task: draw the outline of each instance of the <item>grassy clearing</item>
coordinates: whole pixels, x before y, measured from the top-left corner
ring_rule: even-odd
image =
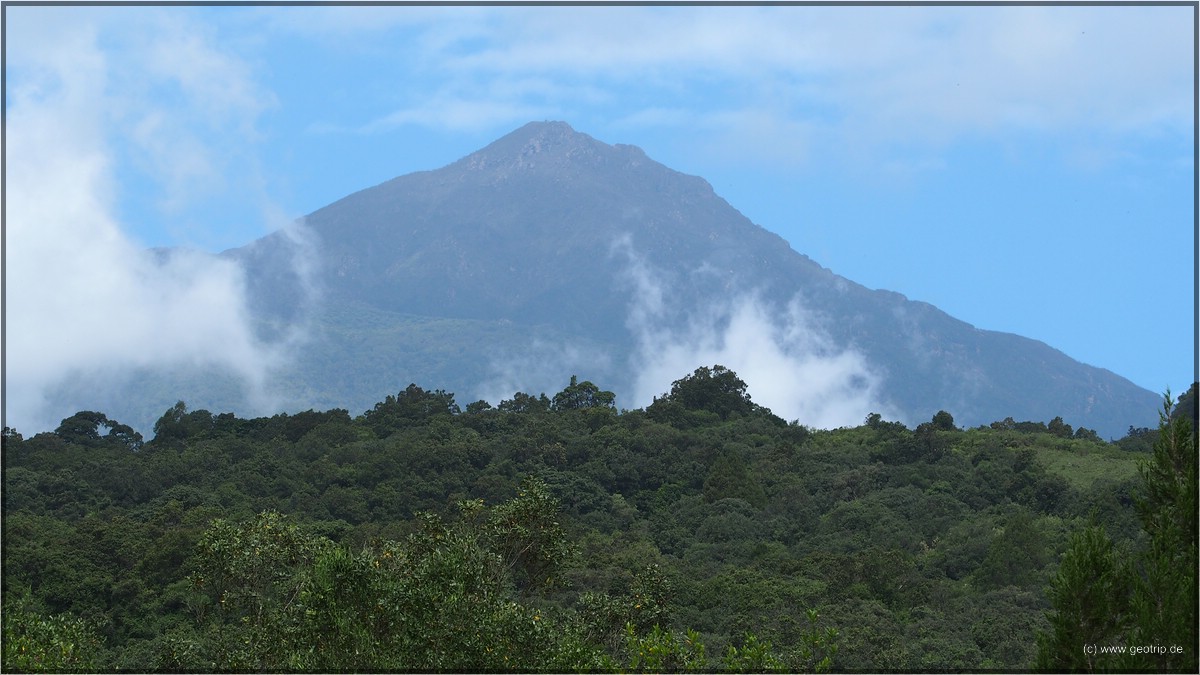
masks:
[[[1039,460],[1049,472],[1063,477],[1076,489],[1087,490],[1099,479],[1109,479],[1119,481],[1136,477],[1138,463],[1147,456],[1140,453],[1132,453],[1114,447],[1083,441],[1072,441],[1066,444],[1060,443],[1037,447]]]

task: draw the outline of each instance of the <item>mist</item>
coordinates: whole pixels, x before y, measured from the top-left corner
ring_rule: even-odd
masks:
[[[523,353],[505,353],[495,355],[489,365],[489,374],[474,390],[474,398],[496,405],[520,392],[536,396],[543,393],[551,396],[567,387],[571,375],[578,375],[581,381],[590,380],[602,388],[611,388],[612,358],[606,351],[593,344],[580,345],[570,344],[565,345],[535,338]]]
[[[61,419],[80,409],[95,409],[134,372],[176,372],[181,380],[200,372],[233,379],[250,411],[271,410],[277,398],[269,386],[270,375],[286,361],[289,346],[300,337],[294,330],[283,339],[268,342],[257,338],[247,307],[243,270],[235,263],[203,252],[186,250],[148,251],[128,238],[97,196],[104,178],[101,172],[73,165],[72,158],[63,158],[64,172],[35,172],[15,162],[9,176],[6,268],[6,381],[5,424],[26,433],[53,429]],[[28,141],[22,122],[12,120],[14,146]],[[67,198],[37,200],[34,185]]]
[[[60,420],[81,409],[99,409],[134,372],[191,375],[200,372],[232,382],[250,411],[270,410],[278,399],[270,384],[271,375],[285,363],[301,332],[289,331],[283,338],[269,341],[258,338],[249,312],[243,271],[235,262],[196,250],[149,250],[130,235],[119,208],[119,159],[106,126],[106,110],[123,108],[105,86],[113,70],[91,34],[67,32],[61,50],[70,50],[72,59],[56,55],[54,49],[30,51],[27,76],[14,88],[7,113],[5,249],[5,374],[4,424],[27,434],[56,428]],[[304,242],[302,224],[289,229],[292,242]],[[266,208],[260,226],[277,224]]]
[[[882,398],[882,376],[871,368],[864,356],[853,348],[835,346],[816,315],[806,309],[798,295],[782,308],[764,299],[759,291],[733,291],[711,298],[693,307],[673,307],[668,298],[679,296],[678,281],[651,266],[634,249],[628,236],[614,243],[613,251],[626,257],[625,278],[633,293],[626,324],[637,344],[631,358],[633,404],[641,408],[671,390],[671,384],[702,366],[722,365],[735,371],[746,384],[751,399],[784,419],[820,429],[859,425],[873,411],[895,419],[895,411]]]

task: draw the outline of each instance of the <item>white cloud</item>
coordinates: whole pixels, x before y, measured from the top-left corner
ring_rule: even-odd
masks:
[[[254,151],[263,134],[255,126],[260,116],[277,104],[274,95],[257,85],[247,64],[215,43],[222,38],[207,24],[185,20],[182,14],[170,12],[142,12],[124,26],[105,25],[105,33],[122,39],[122,47],[105,51],[113,62],[110,72],[111,85],[100,102],[108,116],[111,132],[127,141],[133,166],[159,188],[158,213],[166,220],[178,218],[189,208],[206,208],[214,199],[233,194],[251,203],[268,201],[262,191],[265,183]],[[196,218],[187,223],[196,228]]]
[[[339,7],[335,5],[301,7],[289,6],[257,7],[249,11],[249,24],[258,33],[284,33],[327,42],[329,46],[342,47],[352,43],[356,49],[364,48],[364,40],[374,36],[385,38],[390,31],[422,28],[419,46],[422,50],[436,49],[481,35],[488,11],[484,8],[468,6],[449,8],[413,6],[404,7],[372,6]]]
[[[233,374],[244,384],[249,401],[268,401],[267,376],[283,357],[280,345],[264,344],[255,337],[246,308],[242,272],[234,263],[196,252],[178,251],[168,256],[154,254],[133,241],[117,218],[114,139],[110,135],[129,128],[113,121],[137,111],[136,127],[170,122],[177,109],[116,86],[130,74],[116,73],[131,55],[107,49],[88,13],[10,13],[10,35],[28,29],[41,37],[12,46],[7,148],[5,285],[6,301],[6,423],[26,433],[51,428],[72,411],[47,408],[46,393],[75,376],[150,368],[216,368]],[[248,81],[228,83],[233,94],[228,107],[216,100],[223,93],[199,82],[230,75],[227,62],[206,72],[203,46],[193,43],[184,50],[195,58],[155,64],[157,76],[171,80],[184,91],[184,103],[208,97],[211,114],[228,114],[231,120],[222,128],[249,129],[257,109],[236,102],[251,94]],[[165,166],[189,160],[193,149],[204,164],[203,143],[197,150],[195,138],[183,132],[181,144],[156,147],[163,137],[146,146]]]
[[[806,165],[810,160],[820,130],[817,124],[789,116],[785,111],[762,108],[748,108],[739,110],[717,112],[706,116],[701,125],[707,132],[704,146],[707,152],[715,158],[730,158],[756,166],[764,165],[786,167]]]
[[[1098,131],[1107,133],[1154,132],[1164,123],[1184,132],[1190,125],[1190,30],[1178,22],[1182,14],[1157,11],[1163,8],[1092,8],[1000,7],[983,9],[929,10],[919,12],[920,21],[908,25],[899,44],[874,32],[866,33],[862,42],[872,63],[847,69],[831,93],[846,102],[849,112],[864,123],[888,124],[904,133],[936,140],[971,134],[990,134],[1002,131]]]
[[[814,315],[806,310],[798,297],[782,309],[774,307],[752,292],[736,292],[727,297],[713,297],[704,306],[688,308],[668,307],[663,298],[674,296],[671,284],[635,253],[628,237],[615,244],[614,252],[627,258],[626,278],[631,284],[634,299],[626,322],[638,345],[629,365],[635,374],[632,407],[648,406],[654,397],[669,392],[672,382],[693,372],[697,367],[719,365],[732,369],[746,383],[752,399],[785,419],[820,428],[859,425],[869,412],[878,412],[894,419],[893,409],[881,400],[882,379],[871,369],[864,356],[853,349],[835,346]]]
[[[453,94],[440,94],[411,107],[395,111],[381,118],[373,120],[356,131],[372,133],[410,124],[452,131],[477,131],[499,124],[517,124],[554,114],[552,109],[518,101],[461,96]]]
[[[936,164],[944,146],[960,141],[1034,134],[1077,137],[1102,146],[1116,137],[1190,133],[1193,42],[1189,8],[1099,7],[682,7],[445,8],[416,15],[398,7],[391,23],[404,33],[395,79],[410,102],[371,127],[377,131],[401,123],[474,130],[553,115],[582,123],[581,117],[620,124],[688,130],[688,144],[701,144],[713,154],[740,160],[794,163],[809,160],[824,167],[847,156],[859,166]],[[397,37],[373,28],[360,33],[381,41]],[[506,86],[537,81],[539,87]],[[918,159],[906,159],[918,147]]]
[[[573,105],[606,103],[611,97],[601,88],[587,84],[562,83],[543,76],[524,77],[516,76],[446,82],[434,91],[412,91],[407,97],[409,104],[360,125],[320,123],[312,125],[312,130],[320,132],[361,133],[378,133],[409,125],[447,131],[468,133],[491,130],[498,125],[508,127],[521,125],[535,119],[549,119],[564,116],[563,101],[571,101]]]

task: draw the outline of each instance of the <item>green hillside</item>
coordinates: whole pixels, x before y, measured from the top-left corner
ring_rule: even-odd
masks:
[[[945,411],[914,429],[871,415],[858,427],[819,432],[784,421],[750,401],[738,376],[718,366],[684,377],[645,410],[618,411],[609,392],[575,378],[555,396],[518,394],[494,408],[483,401],[461,407],[450,393],[410,386],[358,416],[339,409],[251,419],[176,406],[161,415],[152,441],[98,412],[80,412],[52,432],[25,438],[12,429],[4,431],[4,670],[269,671],[932,671],[1029,670],[1039,661],[1038,634],[1053,635],[1065,609],[1052,600],[1073,587],[1052,581],[1078,533],[1095,524],[1127,555],[1155,548],[1133,504],[1145,490],[1137,467],[1156,457],[1144,443],[1110,443],[1054,420],[959,429]],[[1109,668],[1137,667],[1142,661],[1111,661]],[[1195,644],[1181,658],[1195,664]]]

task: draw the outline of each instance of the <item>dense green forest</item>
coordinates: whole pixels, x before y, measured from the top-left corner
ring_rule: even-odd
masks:
[[[1063,422],[998,421],[984,428],[959,429],[947,411],[912,429],[872,413],[860,427],[814,431],[753,403],[737,374],[716,366],[697,369],[643,410],[617,410],[613,394],[577,377],[555,396],[518,393],[494,407],[480,400],[461,409],[451,393],[411,385],[355,418],[343,409],[250,419],[174,405],[156,422],[152,441],[98,412],[78,412],[50,433],[3,432],[4,481],[3,668],[12,671],[801,671],[1158,670],[1196,672],[1196,507],[1195,386],[1174,405],[1167,395],[1160,429],[1134,429],[1113,444]],[[1103,653],[1110,646],[1137,647],[1122,655]]]

